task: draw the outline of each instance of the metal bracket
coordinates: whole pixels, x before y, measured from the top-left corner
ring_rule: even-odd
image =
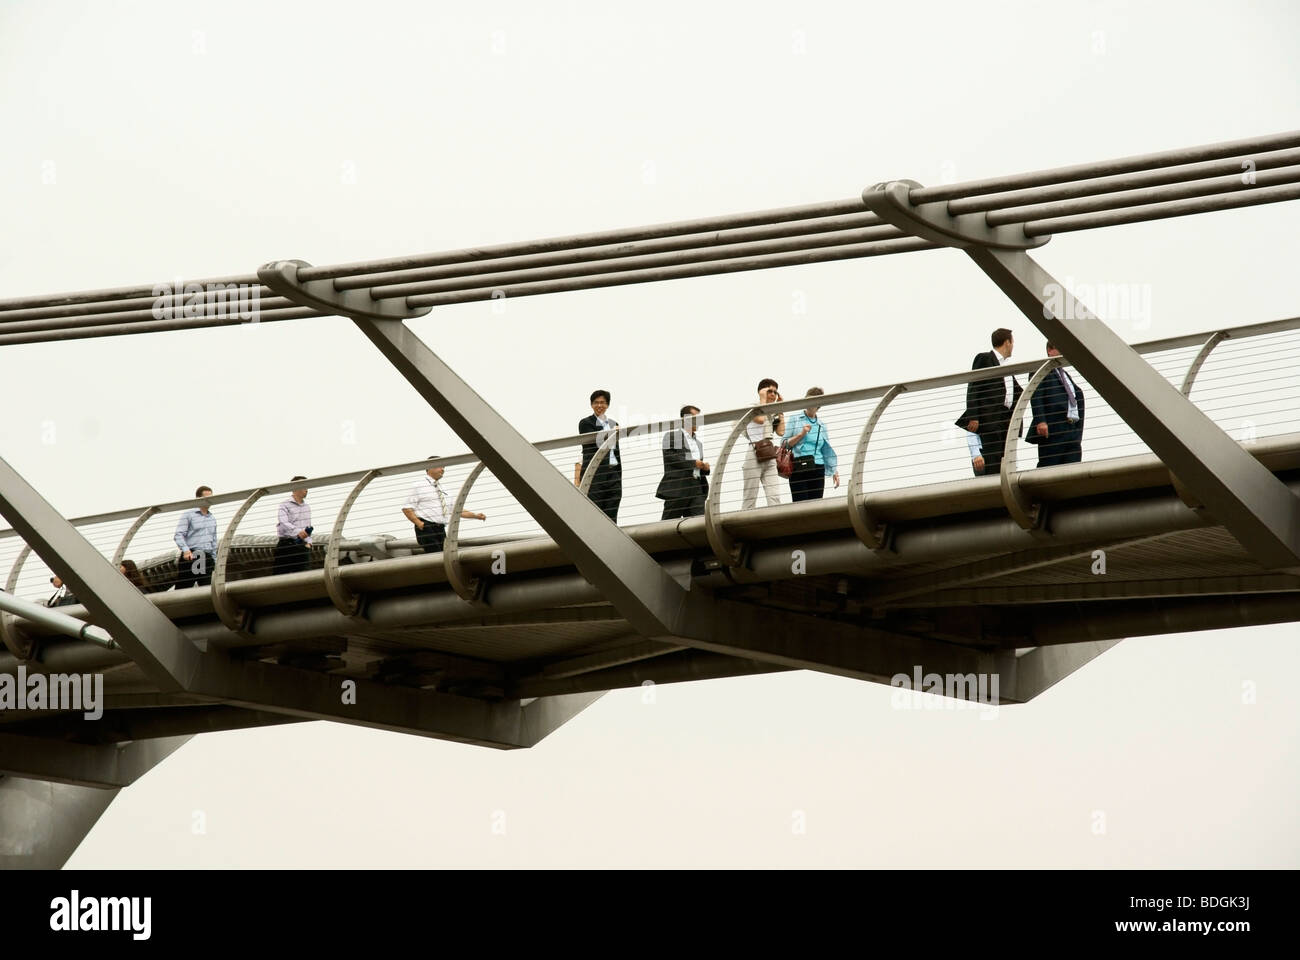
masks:
[[[16,626],[17,617],[4,611],[0,616],[0,641],[18,660],[31,660],[35,653],[35,643]],[[5,592],[14,594],[21,568],[32,551],[31,545],[24,544],[11,569],[6,583]]]
[[[374,319],[401,320],[425,315],[431,311],[431,306],[408,308],[405,297],[379,300],[372,298],[369,288],[338,290],[332,279],[328,279],[300,282],[297,275],[300,268],[312,266],[304,260],[280,260],[267,263],[258,268],[258,279],[276,293],[302,305],[309,306],[327,314]]]
[[[252,636],[250,629],[251,621],[251,612],[241,608],[230,599],[226,574],[229,555],[236,529],[244,516],[258,500],[268,492],[266,488],[257,488],[244,502],[233,516],[218,546],[216,562],[212,580],[212,597],[213,607],[219,618],[226,627],[241,637],[248,638]]]
[[[1230,338],[1230,333],[1226,331],[1218,331],[1211,335],[1201,347],[1186,371],[1180,390],[1183,395],[1189,398],[1198,374],[1212,351],[1224,340]],[[1202,514],[1206,514],[1205,506],[1179,479],[1173,472],[1169,471],[1170,480],[1176,495],[1190,508]]]
[[[863,430],[856,448],[853,466],[847,493],[851,523],[858,537],[871,549],[879,551],[886,547],[888,536],[887,525],[879,521],[865,506],[862,490],[865,472],[865,456],[870,439],[886,408],[900,393],[906,391],[907,387],[900,384],[890,388],[877,404]]]
[[[713,479],[709,486],[704,515],[706,536],[717,560],[726,567],[743,566],[745,558],[743,549],[721,525],[718,514],[721,495],[722,481],[729,456],[737,440],[753,418],[764,412],[762,407],[757,406],[750,409],[734,427],[721,449],[716,467],[712,472]]]
[[[151,506],[141,513],[124,535],[114,553],[112,563],[116,566],[121,564],[130,543],[136,534],[149,519],[160,511],[159,506]]]
[[[482,578],[469,576],[459,558],[459,532],[462,512],[465,508],[469,491],[486,467],[481,461],[475,467],[461,487],[451,514],[448,518],[443,550],[444,571],[448,582],[456,593],[464,600],[472,604],[483,604],[487,585]]]
[[[908,234],[948,246],[962,248],[976,245],[1001,249],[1022,250],[1043,246],[1051,236],[1027,237],[1020,223],[988,226],[984,211],[953,216],[948,211],[948,202],[944,200],[914,206],[910,200],[910,191],[923,186],[915,180],[896,180],[878,183],[864,190],[862,196],[865,205],[882,219]]]
[[[604,438],[590,461],[580,480],[579,490],[585,496],[589,496],[589,491],[597,471],[615,445],[619,442],[622,428],[618,428],[608,431],[609,435]]]
[[[324,566],[324,575],[326,591],[337,610],[349,618],[361,619],[363,600],[342,582],[339,573],[339,557],[345,520],[351,508],[363,490],[373,479],[381,474],[383,470],[375,469],[367,472],[353,488],[341,506],[326,546]]]
[[[1031,501],[1024,492],[1019,481],[1019,471],[1014,467],[1018,457],[1019,439],[1025,412],[1035,391],[1049,373],[1063,364],[1060,358],[1054,357],[1044,362],[1033,374],[1012,411],[1008,426],[1000,469],[1000,481],[1002,496],[1009,514],[1021,528],[1037,535],[1046,535],[1044,529],[1045,511],[1041,502]]]

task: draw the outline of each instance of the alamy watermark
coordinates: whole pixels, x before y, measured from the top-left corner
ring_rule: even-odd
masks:
[[[1000,677],[998,673],[980,673],[952,674],[924,673],[921,665],[915,665],[912,674],[899,673],[892,676],[889,684],[894,688],[891,695],[891,708],[896,709],[944,709],[949,710],[978,709],[983,717],[988,716],[996,718],[999,708],[999,693]],[[937,695],[927,698],[926,693]]]
[[[26,710],[81,711],[86,720],[99,720],[103,714],[103,674],[28,673],[25,665],[18,665],[15,674],[0,673],[0,710]]]
[[[189,319],[203,317],[234,319],[256,323],[260,317],[260,283],[183,282],[179,280],[155,284],[152,290],[153,297],[152,316],[158,320]]]
[[[1083,319],[1093,314],[1110,323],[1129,323],[1135,331],[1150,329],[1152,322],[1152,285],[1140,283],[1076,283],[1072,277],[1066,277],[1063,283],[1047,283],[1042,292],[1045,301],[1043,309],[1044,317],[1054,317],[1064,320]]]

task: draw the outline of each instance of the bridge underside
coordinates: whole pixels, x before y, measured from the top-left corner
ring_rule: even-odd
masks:
[[[365,601],[357,616],[347,616],[330,601],[321,570],[234,581],[229,594],[252,618],[242,632],[224,626],[206,588],[148,594],[148,599],[202,651],[200,667],[186,691],[164,691],[125,653],[59,637],[23,620],[17,626],[38,645],[33,661],[0,654],[0,674],[103,672],[105,717],[92,723],[76,712],[0,710],[0,773],[109,789],[127,785],[150,766],[153,743],[165,752],[191,734],[321,718],[500,748],[531,746],[609,689],[804,669],[888,684],[896,674],[997,674],[1000,704],[1028,701],[1124,637],[1300,620],[1300,578],[1261,567],[1206,511],[1186,506],[1154,455],[1105,462],[1046,468],[1022,476],[1047,517],[1040,530],[1024,530],[1006,516],[997,478],[980,478],[867,496],[864,506],[887,527],[885,547],[871,550],[855,536],[843,499],[791,504],[727,516],[727,531],[746,551],[744,566],[727,567],[714,560],[701,518],[643,524],[625,530],[673,579],[701,599],[707,614],[682,635],[648,637],[636,631],[583,577],[549,537],[461,547],[465,568],[489,583],[482,603],[466,602],[448,587],[440,556],[415,555],[375,561],[357,552],[341,570],[343,581]],[[1300,488],[1300,434],[1245,446],[1294,491]],[[245,546],[245,562],[266,547]]]

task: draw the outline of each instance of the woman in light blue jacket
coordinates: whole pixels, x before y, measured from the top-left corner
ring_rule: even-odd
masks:
[[[782,444],[791,449],[794,457],[794,471],[789,478],[792,501],[822,499],[826,476],[831,477],[837,489],[840,481],[837,469],[837,457],[829,442],[825,424],[817,417],[819,406],[812,406],[787,418]],[[807,390],[806,397],[818,397],[825,394],[819,386]]]

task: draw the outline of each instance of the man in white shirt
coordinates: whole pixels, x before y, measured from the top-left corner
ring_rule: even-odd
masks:
[[[957,426],[968,431],[967,440],[973,471],[976,476],[998,474],[1000,469],[1011,413],[1022,392],[1022,387],[1013,375],[1000,378],[992,378],[968,383],[966,409],[956,421]],[[1001,365],[1010,360],[1014,345],[1012,331],[1006,328],[997,328],[991,335],[993,350],[975,355],[971,369],[982,369]]]
[[[620,444],[616,440],[614,446],[597,468],[588,492],[589,499],[603,510],[610,519],[616,523],[622,492],[622,469]],[[609,391],[601,389],[593,392],[589,398],[593,414],[579,421],[578,432],[594,434],[590,440],[582,443],[582,461],[580,477],[585,473],[600,444],[606,439],[608,430],[618,430],[618,422],[606,416],[611,399]]]
[[[451,507],[450,498],[439,484],[446,470],[441,465],[428,468],[425,476],[415,482],[402,510],[407,519],[413,524],[417,541],[426,554],[441,552],[444,548],[447,521]],[[467,519],[487,520],[485,514],[472,512],[466,509],[461,511],[461,517]],[[437,460],[436,456],[430,456],[428,460]]]

